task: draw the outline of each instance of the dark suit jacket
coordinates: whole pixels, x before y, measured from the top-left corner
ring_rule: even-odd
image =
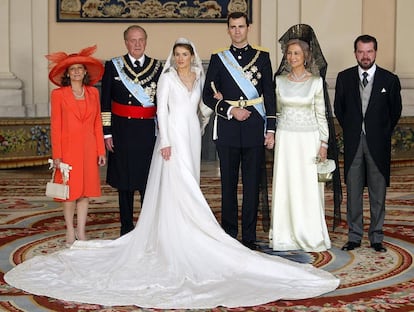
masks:
[[[371,95],[369,101],[364,120],[365,124],[366,137],[369,150],[378,168],[386,180],[388,187],[390,180],[391,142],[392,132],[400,117],[402,109],[402,103],[400,91],[401,89],[399,78],[394,74],[377,66],[374,77]],[[345,180],[350,166],[355,156],[359,144],[362,127],[363,116],[362,111],[362,104],[359,90],[360,80],[358,73],[358,66],[354,66],[339,73],[337,78],[335,92],[334,109],[336,117],[343,130],[344,146],[344,158]]]
[[[239,100],[240,98],[247,99],[245,95],[234,80],[222,62],[217,54],[212,54],[206,76],[205,86],[203,92],[203,102],[218,114],[218,139],[215,144],[236,147],[250,147],[263,146],[264,142],[264,120],[253,106],[245,107],[253,114],[245,121],[241,122],[234,119],[227,120],[227,111],[230,106],[224,100]],[[245,70],[249,71],[257,69],[258,75],[254,73],[257,83],[256,88],[259,95],[263,95],[267,118],[267,130],[275,130],[275,112],[276,108],[275,99],[275,92],[273,82],[272,68],[270,62],[269,53],[261,50],[259,56],[256,61]],[[243,58],[238,63],[243,67],[249,64],[254,58],[258,50],[250,45],[243,54]],[[222,92],[224,99],[218,105],[213,96],[213,91],[210,84],[213,81],[218,91]]]

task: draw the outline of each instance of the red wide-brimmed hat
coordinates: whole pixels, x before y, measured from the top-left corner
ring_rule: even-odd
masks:
[[[82,64],[85,66],[90,78],[90,85],[96,84],[102,77],[104,71],[104,67],[101,61],[91,56],[96,50],[98,46],[94,45],[83,49],[78,53],[74,53],[69,55],[64,52],[58,52],[51,54],[45,56],[51,63],[52,68],[49,74],[49,78],[55,85],[62,86],[61,81],[64,73],[68,67],[74,64]]]

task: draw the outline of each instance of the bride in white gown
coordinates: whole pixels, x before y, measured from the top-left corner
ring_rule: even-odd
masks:
[[[301,264],[251,250],[226,234],[217,222],[199,187],[201,131],[200,122],[197,114],[203,106],[201,99],[204,75],[201,62],[192,43],[180,37],[176,42],[160,79],[157,93],[159,132],[153,156],[146,194],[139,220],[133,231],[115,240],[76,241],[72,247],[47,256],[37,256],[18,265],[4,276],[8,284],[34,294],[47,296],[63,300],[106,305],[132,305],[155,308],[210,308],[218,306],[232,307],[257,305],[281,299],[299,299],[317,296],[337,288],[339,280],[329,273],[307,264]]]

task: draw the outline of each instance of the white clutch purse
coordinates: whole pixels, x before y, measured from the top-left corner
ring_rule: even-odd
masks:
[[[62,184],[51,182],[54,180],[53,179],[49,182],[47,182],[45,195],[48,197],[60,199],[65,200],[69,198],[69,186],[66,184]]]
[[[327,182],[332,181],[333,175],[334,170],[336,169],[336,165],[334,160],[328,159],[324,160],[326,161],[318,161],[317,164],[318,182]]]
[[[48,159],[50,165],[49,169],[53,168],[52,175],[50,182],[47,182],[45,195],[48,197],[64,200],[68,199],[69,197],[69,185],[67,185],[67,181],[69,180],[69,171],[73,168],[69,165],[64,163],[60,163],[60,169],[62,173],[63,180],[62,184],[54,182],[54,178],[56,170],[56,169],[53,164],[53,159]]]

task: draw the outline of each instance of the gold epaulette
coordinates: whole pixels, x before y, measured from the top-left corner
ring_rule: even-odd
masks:
[[[222,48],[214,51],[213,54],[217,54],[224,51],[229,49],[227,46],[226,48]]]
[[[269,52],[269,49],[261,46],[253,45],[252,46],[253,48],[257,50],[259,50],[265,52]]]

